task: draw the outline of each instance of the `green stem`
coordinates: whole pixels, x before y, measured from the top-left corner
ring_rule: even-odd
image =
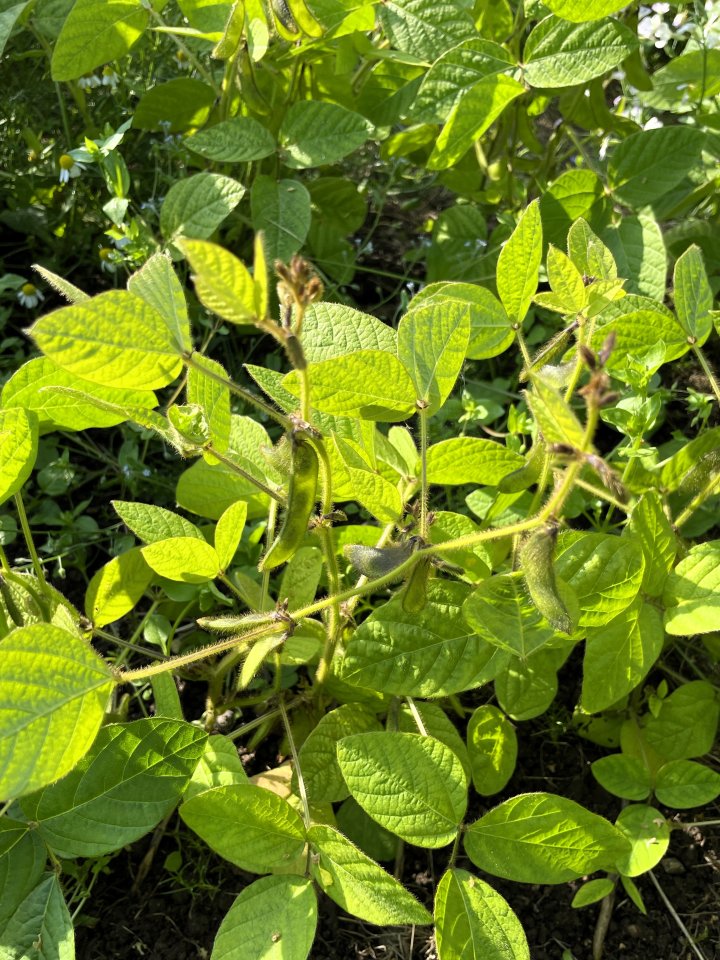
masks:
[[[0,567],[2,567],[2,570],[6,572],[10,572],[11,568],[7,558],[6,552],[2,546],[0,546]]]
[[[409,696],[405,698],[420,733],[423,737],[428,737],[429,735],[419,711],[413,699]]]
[[[428,425],[427,407],[419,407],[418,414],[420,429],[421,486],[420,497],[419,535],[425,543],[428,538],[428,492],[427,469]]]
[[[702,350],[699,346],[693,345],[693,350],[706,376],[717,401],[720,405],[720,385]]]
[[[35,547],[30,527],[22,498],[21,492],[19,490],[14,496],[15,503],[24,537],[37,578],[43,587],[47,587],[47,582],[44,573],[44,571]]]
[[[710,497],[720,491],[720,474],[710,478],[710,479],[700,492],[696,495],[677,517],[674,523],[675,527],[679,529],[687,522],[695,511]]]
[[[278,491],[274,490],[245,470],[233,461],[220,452],[211,444],[204,448],[210,454],[228,468],[254,485],[273,500],[279,503],[284,503],[284,498]]]
[[[268,521],[265,533],[265,539],[266,553],[274,541],[278,509],[276,501],[271,500],[268,513]],[[271,571],[264,568],[261,587],[261,603],[260,612],[265,612],[268,608],[269,591]]]
[[[311,413],[310,398],[310,384],[308,368],[297,369],[297,373],[299,378],[300,388],[300,416],[306,423],[310,422]]]
[[[230,379],[214,372],[206,367],[199,364],[193,359],[193,353],[183,355],[182,360],[186,366],[197,370],[210,379],[225,386],[233,393],[250,405],[254,406],[288,430],[292,430],[292,424],[289,418],[255,395]]]
[[[221,91],[212,75],[200,62],[194,54],[181,39],[180,37],[170,32],[169,35],[179,50],[183,52],[189,62],[194,68],[213,89],[217,97],[221,97]],[[149,0],[145,0],[142,4],[155,22],[163,28],[167,26],[166,22],[159,12],[156,11]]]
[[[292,756],[298,783],[298,789],[303,809],[303,817],[306,829],[309,829],[311,822],[311,817],[307,793],[294,738],[285,705],[281,697],[278,707],[288,740]]]

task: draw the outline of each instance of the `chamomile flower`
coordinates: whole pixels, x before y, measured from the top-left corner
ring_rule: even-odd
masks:
[[[100,86],[102,82],[100,78],[93,73],[88,73],[78,79],[77,82],[78,86],[82,89],[91,89]]]
[[[101,82],[103,86],[110,87],[113,91],[117,86],[119,78],[117,73],[113,67],[108,64],[103,67],[102,72],[102,78]]]
[[[28,282],[21,286],[17,293],[17,299],[22,306],[28,309],[32,309],[38,306],[39,303],[44,300],[44,295],[38,290],[34,284]]]
[[[111,247],[101,247],[99,251],[99,256],[101,268],[104,272],[114,274],[117,270],[118,265],[115,261],[116,252]]]
[[[60,183],[67,183],[70,179],[74,179],[80,176],[85,166],[68,154],[62,154],[59,159],[58,163],[60,170],[59,179]]]
[[[177,49],[174,54],[175,63],[177,68],[181,70],[191,70],[191,64],[186,53],[181,49]]]

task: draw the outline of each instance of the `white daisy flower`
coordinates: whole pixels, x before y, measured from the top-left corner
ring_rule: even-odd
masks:
[[[71,179],[79,177],[85,166],[68,154],[64,154],[60,156],[58,163],[60,169],[59,180],[60,183],[67,183]]]
[[[17,294],[17,299],[22,306],[28,309],[33,309],[44,299],[44,295],[36,288],[34,284],[28,282],[22,285]]]
[[[99,256],[101,268],[104,272],[114,274],[117,270],[118,264],[114,261],[115,253],[110,247],[101,247],[99,251]]]
[[[92,73],[88,73],[77,80],[78,86],[82,89],[91,89],[100,86],[102,82],[101,79]]]
[[[177,49],[174,54],[175,63],[177,68],[181,70],[190,70],[192,67],[187,55],[183,50]]]
[[[103,86],[107,86],[114,90],[117,86],[119,78],[117,73],[112,66],[108,64],[103,67],[102,74],[102,78],[101,82]]]

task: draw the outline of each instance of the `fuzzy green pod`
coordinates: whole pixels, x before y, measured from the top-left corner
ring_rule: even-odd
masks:
[[[411,541],[382,547],[374,547],[358,544],[348,544],[343,549],[343,555],[350,562],[357,572],[371,579],[375,579],[388,574],[407,560],[412,554],[414,547]]]
[[[420,613],[425,607],[427,600],[427,590],[431,568],[431,563],[428,557],[422,557],[411,571],[402,594],[402,608],[407,613]]]
[[[203,629],[222,634],[240,634],[272,623],[277,621],[276,610],[268,612],[249,613],[241,615],[212,616],[199,618],[196,622]]]
[[[299,547],[307,531],[310,518],[315,505],[319,470],[318,458],[314,448],[309,442],[302,440],[293,440],[293,447],[287,504],[281,528],[276,538],[260,564],[260,570],[272,570],[289,560]]]
[[[554,555],[558,529],[555,524],[548,524],[533,532],[523,545],[520,552],[520,561],[530,596],[539,611],[557,631],[570,634],[573,629],[572,619],[559,592],[554,567]]]
[[[526,463],[501,479],[498,484],[498,490],[502,493],[520,493],[538,481],[542,472],[544,463],[545,447],[543,441],[538,441],[533,447],[526,459]]]

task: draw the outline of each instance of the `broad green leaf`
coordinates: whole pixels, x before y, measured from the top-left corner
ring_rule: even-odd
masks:
[[[674,273],[674,301],[677,318],[684,331],[697,345],[701,345],[706,341],[712,330],[711,314],[713,303],[713,295],[706,273],[702,254],[698,246],[692,245],[676,261]]]
[[[159,313],[173,335],[178,350],[191,351],[192,345],[189,318],[183,289],[173,268],[171,259],[164,253],[156,253],[146,261],[143,267],[128,280],[128,290],[145,301]]]
[[[495,441],[472,437],[456,437],[430,445],[427,452],[427,474],[429,483],[441,485],[458,485],[469,484],[495,486],[503,477],[517,469],[524,464],[524,458]]]
[[[594,223],[604,208],[603,184],[595,173],[585,168],[568,170],[563,173],[549,186],[540,199],[540,208],[545,239],[559,246],[565,246],[569,229],[574,222],[581,218]]]
[[[374,421],[391,422],[405,420],[415,410],[415,391],[409,375],[402,363],[390,353],[377,350],[360,350],[313,364],[311,372],[311,405],[325,413]],[[297,397],[301,394],[298,374],[294,371],[283,378],[282,386]]]
[[[6,43],[9,38],[18,19],[28,5],[29,0],[22,0],[18,3],[12,3],[12,0],[5,0],[2,11],[0,9],[0,57],[4,50]]]
[[[372,130],[371,124],[362,116],[338,104],[324,101],[298,100],[289,107],[280,127],[279,140],[281,148],[284,152],[284,163],[291,168],[302,169],[335,163],[362,146],[368,138]]]
[[[425,75],[412,108],[413,121],[417,123],[443,122],[466,93],[479,84],[500,74],[512,71],[517,66],[510,54],[501,45],[485,39],[471,39],[449,49],[440,56]]]
[[[511,77],[499,74],[482,81],[463,94],[453,107],[438,137],[426,165],[429,170],[445,170],[456,164],[500,115],[509,103],[526,92],[525,87],[519,82]]]
[[[333,442],[343,467],[347,473],[350,486],[353,491],[353,498],[378,519],[385,522],[395,522],[403,513],[403,503],[397,485],[388,480],[377,471],[373,470],[361,454],[358,446],[335,435]]]
[[[76,0],[64,23],[54,47],[51,62],[51,76],[54,81],[65,81],[75,79],[103,64],[122,58],[140,38],[149,21],[149,14],[140,0]]]
[[[306,359],[313,364],[360,350],[379,350],[394,354],[397,350],[397,335],[393,328],[374,317],[342,304],[319,302],[309,306],[304,317],[302,331],[302,343]]]
[[[373,860],[392,861],[396,855],[398,842],[396,837],[369,817],[353,798],[348,798],[339,808],[336,813],[337,825],[342,834]]]
[[[153,577],[153,572],[145,560],[140,548],[133,548],[118,556],[113,558],[96,572],[89,583],[85,598],[85,614],[98,628],[119,619],[131,610],[143,595]]]
[[[545,5],[558,17],[571,22],[581,22],[598,20],[617,12],[627,5],[623,0],[580,0],[549,0]]]
[[[177,5],[190,25],[198,31],[206,33],[221,33],[224,29],[227,19],[229,10],[232,5],[232,0],[178,0]]]
[[[185,536],[156,541],[141,548],[142,555],[149,567],[161,576],[171,580],[187,583],[204,583],[217,577],[221,569],[220,559],[215,549],[202,539]]]
[[[227,373],[220,364],[198,353],[194,358],[194,365],[188,369],[186,395],[187,403],[197,405],[202,412],[208,426],[213,447],[220,452],[227,451],[231,426],[231,400],[229,387],[221,380],[227,380]],[[208,451],[202,455],[211,463],[217,462],[216,458]]]
[[[51,624],[37,624],[13,630],[3,641],[0,662],[0,711],[2,715],[0,730],[0,796],[10,798],[29,793],[63,776],[72,769],[90,748],[99,729],[114,682],[110,670],[88,644],[69,632]]]
[[[190,512],[217,521],[227,509],[240,500],[246,501],[248,509],[248,518],[254,519],[267,514],[268,496],[260,492],[255,484],[234,472],[231,468],[223,464],[210,464],[200,459],[181,474],[176,487],[176,499],[179,505]],[[251,462],[234,458],[238,460],[241,466],[253,475],[262,478],[260,469]]]
[[[447,310],[451,305],[457,310],[467,310],[470,322],[470,341],[465,355],[470,359],[487,359],[498,355],[506,350],[515,339],[514,331],[502,305],[489,290],[473,284],[450,282],[440,282],[427,285],[411,302],[411,310],[435,306],[439,309]]]
[[[189,723],[161,718],[146,718],[126,724],[111,724],[101,729],[91,749],[64,779],[24,799],[21,804],[24,814],[37,825],[40,836],[60,858],[94,857],[117,850],[151,831],[176,805],[203,752],[208,734]]]
[[[152,131],[159,130],[170,133],[181,133],[203,125],[208,120],[215,98],[215,92],[209,84],[195,78],[181,77],[151,86],[140,98],[133,115],[133,128]]]
[[[464,870],[452,867],[441,878],[435,897],[435,922],[437,947],[439,960],[530,960],[529,947],[521,923],[505,899],[488,884]]]
[[[33,264],[33,270],[38,273],[41,277],[70,303],[75,303],[89,300],[89,296],[69,281],[43,266],[38,264]],[[35,17],[35,23],[37,24],[39,18]]]
[[[506,654],[498,653],[506,658],[504,663],[494,671],[494,688],[499,706],[512,720],[523,721],[540,716],[548,710],[558,692],[556,650],[541,650],[527,660],[516,658],[508,659]]]
[[[388,0],[378,10],[379,20],[385,34],[395,48],[427,62],[435,60],[439,51],[445,51],[475,36],[475,31],[469,10],[446,0],[435,4],[428,0]]]
[[[142,541],[147,544],[175,537],[194,537],[200,540],[204,539],[196,526],[189,521],[170,511],[154,505],[141,503],[134,501],[116,501],[110,501],[115,511],[129,529]]]
[[[55,364],[79,378],[108,386],[149,390],[165,386],[175,379],[182,367],[175,340],[161,315],[141,298],[125,291],[113,290],[98,295],[87,301],[59,309],[39,319],[29,331],[38,346]]]
[[[631,844],[631,851],[617,858],[617,870],[625,876],[636,877],[650,870],[658,864],[667,851],[670,835],[670,828],[662,814],[655,808],[640,804],[633,804],[623,809],[616,821],[616,826]]]
[[[649,715],[645,718],[643,734],[648,744],[665,760],[683,760],[702,756],[712,750],[717,732],[720,712],[720,701],[716,690],[708,681],[697,680],[684,683],[661,702],[657,716]]]
[[[75,951],[73,922],[64,899],[58,875],[54,871],[43,874],[39,882],[19,905],[13,915],[0,923],[0,956],[9,960],[26,960],[75,960]]]
[[[38,451],[38,419],[35,413],[22,407],[10,407],[0,410],[0,503],[4,502],[20,490],[32,471]]]
[[[5,814],[0,821],[0,859],[8,856],[19,845],[23,847],[23,839],[27,837],[29,829],[27,823],[22,821],[12,819]],[[2,913],[2,904],[0,899],[0,916]]]
[[[604,868],[613,869],[616,860],[628,851],[629,843],[613,824],[569,799],[547,793],[531,793],[517,796],[499,805],[469,827],[465,834],[465,849],[471,860],[481,869],[496,876],[523,883],[559,884]]]
[[[696,437],[683,444],[676,453],[661,465],[660,480],[662,487],[666,490],[672,492],[681,489],[691,477],[691,471],[702,464],[703,460],[714,458],[716,451],[720,450],[720,428],[707,429]]]
[[[532,377],[532,390],[526,392],[526,398],[544,440],[548,443],[559,443],[577,449],[583,449],[585,432],[572,409],[553,386],[546,384],[543,380],[543,370]]]
[[[181,805],[180,814],[185,823],[218,854],[243,869],[255,873],[264,873],[291,863],[303,850],[305,843],[305,830],[300,816],[285,799],[261,787],[250,784],[233,784],[207,790],[193,797]]]
[[[639,542],[643,552],[645,563],[642,585],[643,591],[653,598],[662,594],[664,585],[675,558],[678,546],[676,537],[664,511],[660,497],[656,492],[650,491],[639,498],[633,509],[630,520],[623,534]]]
[[[538,201],[533,201],[522,214],[511,236],[501,250],[497,265],[497,287],[500,298],[511,322],[522,323],[537,289],[539,270],[542,258],[542,225]]]
[[[559,639],[560,635],[551,627],[540,613],[528,594],[522,578],[517,574],[503,574],[493,576],[477,585],[467,598],[462,611],[465,621],[482,640],[524,660],[543,647]]]
[[[22,831],[18,839],[17,834],[17,822],[5,816],[2,821],[3,825],[0,829],[0,836],[17,839],[10,848],[6,847],[0,859],[0,931],[14,914],[19,906],[33,890],[41,879],[47,863],[48,854],[47,847],[34,832],[29,830],[27,822],[20,824]]]
[[[248,784],[249,780],[246,774],[233,741],[220,734],[216,734],[209,737],[205,742],[203,753],[193,772],[184,794],[184,800],[186,801],[208,789],[235,784]]]
[[[276,148],[275,139],[270,131],[259,122],[251,117],[238,116],[218,123],[194,134],[185,141],[186,146],[195,152],[210,160],[223,163],[245,163],[262,159],[274,153]]]
[[[637,758],[620,754],[614,754],[602,758],[592,763],[591,767],[593,775],[598,782],[610,793],[621,798],[634,801],[642,801],[648,797],[652,787],[650,774],[645,765]]]
[[[637,39],[629,29],[617,21],[610,19],[589,23],[575,24],[554,16],[549,16],[536,25],[528,37],[523,51],[524,67],[524,78],[531,86],[557,88],[575,86],[600,76],[619,65],[638,45]]]
[[[253,180],[251,191],[251,208],[252,224],[255,232],[263,232],[268,260],[271,264],[276,259],[286,262],[298,251],[305,241],[309,230],[312,216],[310,194],[303,184],[295,180],[285,179],[277,181],[270,176],[260,175]]]
[[[666,363],[685,354],[689,348],[687,339],[671,312],[660,303],[643,296],[630,294],[606,305],[600,314],[589,344],[593,350],[599,350],[611,331],[616,336],[616,346],[606,364],[608,371],[622,373],[626,362],[626,355],[630,354],[639,359],[654,352],[659,341],[665,346],[665,354],[662,362]]]
[[[664,805],[681,809],[697,807],[710,803],[720,795],[720,774],[708,767],[690,760],[676,760],[663,765],[657,772],[654,790],[657,800]]]
[[[309,955],[315,935],[317,920],[317,897],[310,881],[296,876],[270,876],[256,880],[241,892],[222,921],[215,940],[210,960],[305,960]]]
[[[583,664],[582,707],[588,713],[597,713],[611,706],[636,688],[647,675],[662,651],[664,636],[661,614],[655,607],[638,600],[608,622],[598,627],[588,627],[585,654]]]
[[[308,839],[318,858],[312,865],[313,876],[322,890],[350,914],[368,922],[384,926],[399,924],[428,924],[432,919],[425,909],[401,884],[361,851],[339,832],[331,827],[315,825],[308,832]]]
[[[160,225],[162,233],[168,241],[172,242],[181,236],[202,239],[208,238],[235,208],[243,197],[245,189],[239,182],[229,177],[214,173],[203,172],[175,182],[170,188],[164,200],[160,215]]]
[[[608,166],[608,178],[615,196],[622,203],[637,208],[653,202],[671,191],[699,161],[705,141],[705,134],[697,128],[684,126],[672,125],[656,129],[640,131],[622,140],[611,155]]]
[[[569,230],[567,236],[568,255],[572,261],[581,273],[596,280],[613,280],[617,278],[617,268],[612,254],[583,218],[577,218]]]
[[[465,812],[467,801],[467,781],[461,762],[451,749],[437,740],[413,734],[384,732],[370,732],[347,737],[338,743],[337,756],[342,774],[353,797],[373,819],[406,841],[419,846],[434,848],[445,846],[454,839]]]
[[[463,364],[469,343],[470,331],[470,319],[468,307],[453,301],[438,300],[415,307],[411,304],[409,310],[401,320],[398,329],[398,357],[409,373],[414,383],[418,399],[427,403],[426,416],[433,416],[444,403],[454,386]]]
[[[310,604],[314,600],[323,571],[324,561],[322,551],[316,547],[310,546],[300,547],[285,567],[282,575],[278,596],[287,601],[291,610]]]
[[[576,909],[584,907],[600,901],[613,892],[615,888],[613,880],[608,877],[586,881],[577,891],[571,902],[571,906]]]
[[[514,727],[500,710],[492,705],[485,705],[475,709],[468,722],[467,740],[473,783],[476,791],[483,796],[489,796],[499,792],[504,788],[514,771],[517,758],[517,739]]]
[[[363,705],[350,703],[341,705],[323,716],[304,742],[299,754],[299,763],[310,800],[317,801],[338,802],[348,797],[349,793],[338,764],[336,753],[337,743],[350,734],[381,730],[381,726],[375,715]]]
[[[676,114],[692,112],[696,104],[703,99],[716,96],[720,91],[720,51],[716,48],[707,48],[697,47],[692,50],[688,44],[680,56],[675,56],[652,73],[652,89],[638,92],[642,102],[658,111],[669,110]]]
[[[583,535],[563,551],[561,543],[556,562],[556,573],[574,589],[581,609],[579,625],[585,627],[605,625],[633,602],[641,586],[644,569],[644,559],[640,545],[636,541],[597,533]]]
[[[196,293],[203,305],[222,318],[236,324],[254,323],[256,319],[253,279],[244,264],[230,252],[215,244],[207,241],[182,239],[178,245],[190,264]]]
[[[493,652],[485,640],[475,634],[462,617],[462,605],[468,594],[468,586],[458,583],[431,581],[428,586],[426,607],[419,613],[408,613],[403,609],[401,597],[397,597],[376,609],[356,630],[349,641],[342,663],[342,679],[353,686],[400,695],[425,697],[447,695],[474,688],[487,681],[486,668]]]
[[[421,720],[424,731],[420,729],[414,713],[410,708],[409,704],[402,704],[398,712],[398,728],[399,732],[426,734],[440,741],[450,748],[457,755],[461,762],[467,778],[470,779],[470,762],[467,747],[457,728],[441,707],[434,703],[423,701],[413,701],[415,709]]]
[[[578,269],[564,252],[551,244],[548,249],[546,263],[548,278],[552,292],[563,312],[571,315],[579,313],[585,306],[587,297],[582,275]]]
[[[666,291],[667,255],[663,235],[660,227],[649,209],[644,209],[634,216],[624,216],[617,226],[611,226],[602,233],[602,238],[612,253],[618,268],[619,275],[627,279],[626,286],[627,292],[645,295],[661,302],[664,300]]]
[[[711,541],[693,546],[686,556],[668,576],[663,593],[663,602],[665,606],[665,630],[673,636],[685,636],[717,630],[720,616],[720,541]]]
[[[0,611],[4,616],[5,626],[2,632],[5,636],[9,631],[8,625],[15,625],[19,620],[23,627],[35,623],[52,623],[84,639],[86,635],[86,625],[81,625],[81,618],[79,613],[62,594],[49,584],[42,584],[33,574],[4,570],[2,576],[4,584],[0,601]]]
[[[239,545],[247,517],[247,503],[243,501],[237,501],[225,510],[218,521],[215,531],[214,544],[221,570],[226,571],[231,563]]]
[[[479,527],[471,518],[464,514],[458,514],[447,511],[434,511],[434,520],[430,528],[430,543],[435,544],[440,544],[460,537],[479,532]],[[489,576],[492,565],[492,561],[487,547],[481,542],[472,547],[461,548],[444,552],[444,556],[450,563],[454,563],[471,573],[474,579],[480,580]]]

